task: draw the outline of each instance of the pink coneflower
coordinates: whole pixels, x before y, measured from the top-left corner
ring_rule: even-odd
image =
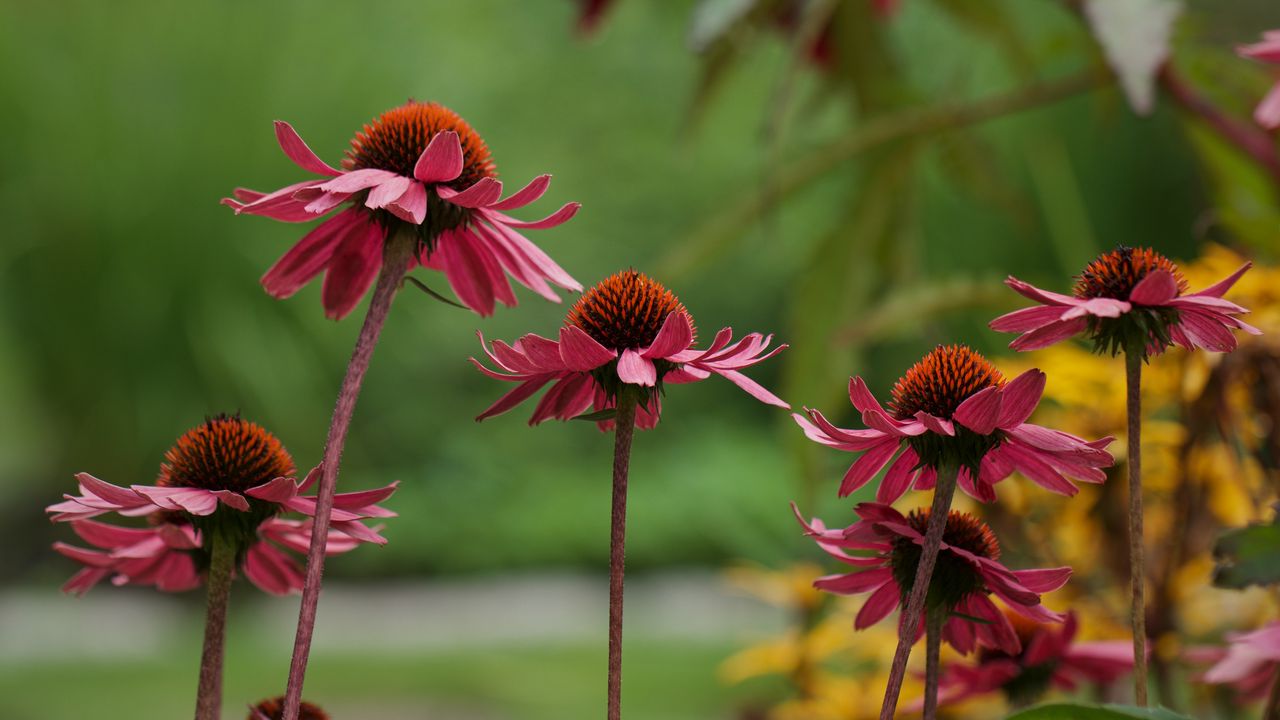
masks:
[[[1092,261],[1078,277],[1072,297],[1043,290],[1010,276],[1005,282],[1010,288],[1042,305],[1011,312],[992,321],[989,326],[998,331],[1023,333],[1009,345],[1019,351],[1038,350],[1084,332],[1099,349],[1114,354],[1134,348],[1140,355],[1157,354],[1173,343],[1192,350],[1197,347],[1223,352],[1234,350],[1237,343],[1230,329],[1237,328],[1256,335],[1259,331],[1234,316],[1249,311],[1221,298],[1252,265],[1247,262],[1225,279],[1201,291],[1189,294],[1186,280],[1173,262],[1151,249],[1121,247]]]
[[[281,697],[264,700],[256,705],[249,708],[250,712],[246,720],[283,720],[284,714],[284,699],[282,695]],[[317,706],[306,702],[301,702],[299,707],[298,720],[330,720],[330,716]]]
[[[475,366],[490,377],[519,384],[481,414],[477,420],[506,412],[549,383],[554,383],[538,404],[529,423],[533,425],[550,418],[571,419],[594,406],[601,429],[615,430],[611,516],[607,719],[618,720],[621,715],[622,612],[626,506],[630,453],[635,426],[653,428],[660,416],[659,395],[665,383],[692,383],[718,373],[764,403],[787,408],[786,403],[738,371],[777,354],[785,345],[764,353],[772,338],[753,333],[731,345],[731,329],[723,328],[705,351],[694,349],[695,329],[689,313],[671,291],[642,274],[630,269],[611,276],[584,293],[569,313],[556,341],[529,333],[510,345],[496,341],[484,352],[501,371],[493,371],[472,357]]]
[[[1063,624],[1048,624],[1030,620],[1014,611],[1006,609],[1005,614],[1019,637],[1022,651],[1013,654],[999,648],[981,648],[975,665],[953,665],[947,668],[940,681],[940,704],[956,703],[975,696],[993,693],[1002,693],[1012,706],[1019,707],[1037,702],[1051,687],[1073,692],[1082,683],[1109,684],[1133,671],[1133,662],[1130,643],[1126,641],[1076,642],[1075,637],[1078,627],[1076,615],[1069,611]]]
[[[1153,249],[1120,247],[1093,260],[1077,278],[1073,296],[1044,291],[1010,276],[1005,283],[1021,294],[1042,304],[998,317],[989,324],[998,331],[1023,333],[1010,346],[1021,351],[1043,348],[1080,333],[1087,334],[1097,352],[1125,355],[1129,502],[1129,552],[1132,600],[1131,621],[1133,645],[1135,701],[1140,707],[1147,704],[1145,592],[1141,466],[1141,371],[1144,363],[1173,344],[1192,350],[1198,347],[1223,352],[1233,351],[1238,345],[1231,329],[1240,329],[1256,335],[1261,332],[1236,317],[1248,310],[1221,298],[1252,265],[1247,262],[1228,277],[1199,292],[1187,294],[1188,284],[1174,263]]]
[[[82,593],[108,576],[117,584],[142,584],[173,592],[199,585],[201,570],[209,595],[196,713],[197,720],[216,720],[220,713],[222,668],[227,606],[232,577],[239,570],[269,592],[284,593],[299,586],[299,568],[279,547],[303,550],[313,541],[309,523],[278,518],[283,511],[314,515],[317,498],[300,495],[318,474],[315,470],[301,486],[295,479],[295,463],[280,442],[262,427],[242,419],[223,415],[211,419],[184,434],[167,453],[156,484],[120,487],[83,472],[77,476],[81,492],[47,508],[55,522],[70,522],[78,534],[99,551],[58,544],[58,551],[87,566],[66,585],[67,591]],[[331,552],[342,552],[359,542],[386,542],[361,520],[394,515],[377,504],[395,492],[394,486],[338,496],[334,527],[346,537],[326,545]],[[90,519],[111,511],[126,516],[149,516],[155,523],[149,528],[120,528]]]
[[[1215,664],[1199,678],[1203,682],[1213,684],[1223,684],[1232,686],[1244,700],[1251,701],[1267,697],[1269,692],[1280,695],[1280,688],[1276,688],[1277,678],[1280,671],[1280,622],[1274,622],[1259,629],[1244,633],[1231,633],[1226,636],[1227,648],[1198,652],[1199,659],[1212,660]]]
[[[959,463],[958,486],[984,503],[996,500],[994,485],[1017,471],[1052,492],[1070,496],[1079,491],[1069,478],[1096,484],[1105,480],[1103,469],[1114,461],[1105,448],[1113,438],[1088,442],[1072,435],[1026,422],[1038,404],[1045,386],[1045,373],[1032,369],[1007,382],[998,370],[979,354],[962,345],[936,347],[896,382],[888,410],[881,406],[860,377],[850,378],[849,397],[868,429],[845,429],[834,426],[818,410],[806,409],[807,418],[797,413],[793,416],[809,438],[821,444],[862,455],[851,465],[838,490],[841,497],[860,489],[885,467],[889,468],[875,495],[878,503],[893,503],[909,489],[926,490],[934,487],[940,463]]]
[[[286,155],[304,170],[330,178],[303,181],[269,193],[240,189],[223,201],[238,213],[261,215],[288,222],[307,222],[345,205],[343,210],[312,230],[264,275],[261,282],[270,295],[284,299],[325,271],[322,299],[327,316],[337,320],[350,312],[373,283],[383,262],[384,246],[400,234],[415,241],[414,262],[442,271],[460,301],[480,315],[492,315],[496,301],[512,307],[517,302],[506,275],[552,301],[560,301],[548,283],[576,292],[582,287],[519,231],[554,227],[569,220],[580,206],[570,202],[543,220],[522,222],[505,214],[541,198],[551,177],[543,174],[505,200],[487,147],[479,135],[455,112],[439,104],[410,101],[379,116],[356,134],[339,171],[318,158],[287,122],[276,121],[276,136]]]
[[[618,394],[624,386],[639,389],[642,396],[637,408],[637,425],[644,430],[656,426],[660,413],[659,389],[665,384],[697,382],[714,374],[722,376],[762,402],[785,408],[789,405],[739,371],[773,356],[787,346],[783,344],[766,353],[771,337],[752,333],[732,344],[732,329],[723,327],[706,350],[694,349],[695,332],[691,316],[671,292],[641,273],[629,270],[610,276],[584,294],[571,310],[556,341],[529,333],[510,345],[496,340],[484,351],[499,371],[490,370],[473,357],[472,362],[489,377],[519,384],[477,417],[477,421],[507,412],[552,382],[529,421],[531,425],[551,419],[569,420],[592,408],[598,412],[615,408]],[[603,420],[600,428],[609,429],[612,420]]]
[[[927,598],[929,612],[939,610],[946,616],[941,637],[964,655],[981,645],[1017,655],[1023,648],[1014,626],[989,597],[992,593],[1020,615],[1036,622],[1062,622],[1064,616],[1040,605],[1040,594],[1061,588],[1072,573],[1069,567],[1012,571],[999,563],[1000,545],[988,525],[966,513],[950,510]],[[854,509],[860,520],[844,529],[829,529],[818,518],[806,523],[793,504],[798,520],[824,551],[841,562],[859,569],[854,572],[823,577],[814,582],[816,588],[841,595],[872,593],[855,618],[855,629],[864,629],[887,617],[893,610],[906,605],[917,572],[924,535],[931,512],[923,507],[905,516],[887,504],[861,503]],[[873,554],[849,555],[845,550],[869,551]],[[917,639],[924,628],[923,618],[916,629]]]
[[[1257,43],[1237,47],[1237,54],[1267,63],[1280,64],[1280,30],[1273,30],[1263,33],[1263,40]],[[1269,129],[1280,128],[1280,82],[1277,82],[1255,109],[1254,118],[1259,125]]]

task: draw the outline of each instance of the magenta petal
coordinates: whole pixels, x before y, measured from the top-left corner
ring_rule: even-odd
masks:
[[[617,353],[606,348],[578,327],[574,326],[566,326],[561,328],[559,337],[560,343],[560,353],[566,368],[575,371],[590,371],[613,360],[617,357]]]
[[[886,505],[894,502],[902,496],[909,488],[915,472],[919,459],[915,451],[908,446],[893,463],[882,480],[876,494],[876,501]]]
[[[864,593],[877,588],[893,579],[892,572],[889,568],[877,568],[870,570],[840,575],[825,576],[816,580],[813,584],[814,588],[837,594],[847,595]]]
[[[551,374],[535,376],[524,381],[515,388],[502,396],[488,408],[475,418],[477,422],[481,421],[487,418],[505,413],[533,395],[547,383],[557,376]]]
[[[838,497],[845,497],[862,487],[884,467],[898,450],[901,444],[897,437],[889,437],[868,449],[850,466],[843,479],[838,491]]]
[[[791,409],[789,404],[750,378],[735,370],[719,370],[717,373],[734,384],[757,400],[769,405],[786,409]]]
[[[1014,277],[1010,276],[1005,279],[1005,284],[1020,294],[1028,298],[1044,304],[1074,306],[1079,305],[1081,301],[1074,297],[1055,293],[1038,288]]]
[[[1163,306],[1176,297],[1178,293],[1177,281],[1172,274],[1164,270],[1153,270],[1136,285],[1132,289],[1129,296],[1129,301],[1136,304],[1146,306]]]
[[[1073,570],[1069,567],[1020,570],[1012,571],[1014,575],[1023,586],[1035,593],[1049,593],[1061,588],[1070,578]]]
[[[1003,400],[997,425],[1002,428],[1009,429],[1022,424],[1028,419],[1037,406],[1046,385],[1046,375],[1038,369],[1032,369],[1021,374],[1005,385],[1002,392]]]
[[[936,434],[948,436],[955,436],[954,424],[949,420],[932,415],[923,411],[918,411],[915,415],[916,420],[922,424],[928,430]]]
[[[82,491],[89,493],[111,504],[122,508],[135,507],[146,504],[146,500],[140,496],[136,491],[111,484],[101,480],[88,473],[80,472],[76,476]]]
[[[999,332],[1024,332],[1036,329],[1054,321],[1061,319],[1064,312],[1063,306],[1057,305],[1041,305],[1021,309],[1001,316],[988,323],[990,328]]]
[[[461,192],[456,191],[444,186],[436,186],[436,192],[439,197],[456,206],[467,208],[476,208],[490,206],[501,196],[502,188],[502,183],[494,178],[486,177],[476,182]]]
[[[1229,276],[1211,286],[1200,291],[1192,294],[1192,296],[1197,296],[1222,297],[1240,278],[1246,272],[1252,267],[1252,262],[1246,262]]]
[[[1222,352],[1229,352],[1237,348],[1237,342],[1234,336],[1220,318],[1223,316],[1185,307],[1180,313],[1179,325],[1188,338],[1197,346],[1213,351]]]
[[[285,154],[302,169],[318,174],[334,177],[340,175],[340,171],[333,168],[318,158],[315,154],[306,144],[290,124],[284,121],[275,121],[275,133],[278,141]]]
[[[551,177],[548,173],[535,178],[523,188],[508,198],[499,202],[490,205],[494,210],[504,211],[521,208],[539,199],[545,192],[549,185]]]
[[[665,359],[689,348],[693,341],[693,330],[688,315],[683,312],[678,311],[668,314],[659,332],[650,346],[641,353],[644,358],[651,359]]]
[[[996,429],[1001,412],[1003,399],[1002,388],[992,386],[984,389],[965,399],[957,408],[953,415],[953,419],[979,435],[989,435]]]
[[[405,177],[396,175],[373,187],[367,196],[364,205],[372,209],[380,209],[400,198],[415,181]]]
[[[387,210],[406,222],[421,226],[425,219],[427,210],[427,200],[426,191],[423,185],[416,180],[410,182],[402,194],[396,199],[385,206]]]
[[[298,487],[293,479],[285,477],[278,477],[265,483],[246,490],[245,494],[251,497],[273,503],[282,505],[298,495]]]
[[[890,614],[898,605],[900,598],[900,590],[896,583],[890,580],[873,593],[867,600],[856,616],[854,626],[859,630],[869,627]]]
[[[452,181],[461,175],[464,165],[464,158],[459,138],[456,132],[450,130],[436,133],[417,161],[414,168],[414,177],[425,183],[439,183]]]
[[[316,186],[321,190],[328,193],[353,193],[370,188],[375,187],[400,176],[389,171],[378,169],[367,168],[350,171],[331,180]]]
[[[327,318],[338,320],[350,313],[373,283],[381,266],[382,252],[382,230],[376,224],[367,224],[352,229],[339,245],[329,263],[322,286],[322,302]]]
[[[488,316],[493,314],[498,287],[490,263],[497,265],[491,254],[487,259],[478,251],[476,246],[463,236],[465,230],[443,230],[438,239],[435,254],[451,288],[462,303],[481,316]],[[510,295],[510,288],[508,284],[505,291]],[[500,281],[506,283],[504,275]]]
[[[261,284],[270,295],[277,298],[288,298],[323,270],[330,260],[341,241],[355,228],[368,221],[358,210],[347,210],[332,217],[319,225],[306,235],[272,266],[261,278]]]
[[[504,216],[499,213],[494,214],[500,218],[500,222],[508,227],[527,229],[548,229],[562,224],[573,218],[581,207],[580,203],[572,202],[566,204],[550,215],[540,220],[527,222],[520,221]]]
[[[644,357],[634,349],[625,349],[619,359],[617,369],[618,377],[625,383],[651,387],[655,385],[657,380],[656,369],[652,361]]]
[[[1085,330],[1088,325],[1088,319],[1083,316],[1069,320],[1058,321],[1022,335],[1010,343],[1010,347],[1018,351],[1028,351],[1042,349],[1069,338]]]

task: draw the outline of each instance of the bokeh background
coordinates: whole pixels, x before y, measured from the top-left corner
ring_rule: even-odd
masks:
[[[256,280],[299,236],[299,227],[233,214],[217,202],[236,186],[273,189],[300,177],[275,144],[270,121],[288,119],[324,159],[335,162],[360,124],[410,97],[453,107],[485,137],[505,182],[553,172],[552,189],[529,215],[577,199],[584,209],[570,224],[531,236],[585,285],[628,266],[656,276],[681,297],[706,337],[721,326],[773,332],[794,348],[748,373],[796,405],[847,410],[843,384],[856,372],[881,391],[934,343],[960,341],[1000,356],[1007,341],[984,328],[987,320],[1022,303],[999,283],[1008,272],[1058,290],[1094,255],[1117,244],[1148,245],[1189,263],[1209,252],[1273,262],[1280,248],[1277,175],[1157,84],[1153,112],[1135,115],[1074,3],[1037,0],[797,3],[766,2],[617,0],[587,32],[578,2],[96,2],[0,3],[0,137],[6,139],[0,193],[0,718],[171,717],[188,713],[196,673],[202,597],[100,587],[81,600],[57,593],[74,568],[48,546],[71,535],[42,515],[83,470],[118,484],[152,481],[165,448],[207,414],[237,411],[273,430],[304,467],[316,461],[359,319],[324,320],[317,282],[285,302],[265,295]],[[505,390],[470,367],[478,339],[554,332],[566,310],[520,290],[520,306],[484,320],[410,290],[398,298],[364,388],[342,469],[345,489],[402,480],[386,545],[331,559],[307,694],[341,718],[554,718],[591,716],[602,705],[610,440],[587,422],[526,427],[526,409],[478,424],[470,420]],[[786,413],[759,405],[724,381],[670,391],[660,427],[637,438],[630,501],[627,702],[630,718],[744,718],[803,693],[784,659],[746,669],[721,664],[739,648],[789,630],[797,617],[785,592],[756,602],[724,568],[780,569],[821,558],[798,534],[788,500],[842,525],[853,518],[834,490],[849,458],[806,443]],[[1280,25],[1280,12],[1270,0],[1188,2],[1172,36],[1178,78],[1251,133],[1250,111],[1270,82],[1263,66],[1235,57],[1232,48]],[[297,599],[268,598],[244,583],[235,587],[227,683],[228,718],[246,702],[280,692]],[[1264,518],[1275,456],[1257,465],[1258,479],[1223,526]],[[1198,642],[1248,626],[1246,614],[1221,600]],[[1059,390],[1061,404],[1087,420],[1099,412],[1082,383]],[[1043,562],[1038,546],[1005,544],[1008,557]],[[1031,486],[1010,513],[1036,507],[1045,495]],[[1123,538],[1104,529],[1092,540],[1122,553]],[[1101,360],[1095,378],[1118,378],[1117,366]],[[794,717],[860,717],[854,708]],[[448,291],[442,276],[417,271],[433,289]]]

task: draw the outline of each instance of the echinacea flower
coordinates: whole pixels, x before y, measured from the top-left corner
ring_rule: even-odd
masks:
[[[994,594],[1019,615],[1038,622],[1063,622],[1064,616],[1040,605],[1040,595],[1061,588],[1072,574],[1069,567],[1012,571],[1000,563],[1000,543],[986,524],[966,513],[952,510],[948,515],[939,552],[927,594],[926,607],[947,613],[942,638],[960,652],[967,655],[979,645],[1017,655],[1023,648],[1014,626],[988,596]],[[872,593],[855,618],[855,629],[869,628],[900,606],[906,606],[916,575],[930,513],[926,508],[917,509],[905,516],[887,504],[861,503],[854,509],[860,520],[844,529],[829,529],[817,517],[807,523],[793,504],[798,521],[824,552],[857,571],[821,577],[813,583],[818,589],[841,595]],[[925,628],[921,620],[919,634]]]
[[[380,115],[356,134],[339,170],[320,160],[287,122],[276,121],[276,137],[285,154],[303,170],[325,177],[304,181],[267,193],[237,188],[235,198],[222,201],[238,213],[260,215],[287,222],[307,222],[345,204],[345,208],[309,232],[262,277],[263,286],[273,297],[286,298],[324,271],[322,298],[327,316],[337,320],[350,312],[373,283],[382,264],[384,245],[402,233],[416,241],[415,261],[428,268],[442,271],[461,303],[481,315],[491,315],[496,301],[512,307],[517,303],[506,275],[553,302],[560,300],[548,283],[576,292],[582,287],[519,230],[552,228],[572,218],[580,204],[568,203],[547,217],[533,222],[518,221],[505,213],[539,200],[549,185],[550,175],[541,175],[507,198],[500,200],[503,188],[485,142],[460,116],[440,104],[411,101]]]
[[[77,475],[80,493],[47,508],[55,522],[69,522],[77,535],[96,550],[56,542],[54,550],[86,566],[64,585],[64,591],[81,595],[107,577],[116,585],[148,585],[167,592],[181,592],[201,585],[200,570],[208,565],[212,534],[230,536],[236,548],[237,566],[252,583],[272,594],[285,594],[302,589],[301,567],[284,549],[306,554],[311,538],[311,521],[279,517],[284,512],[314,515],[316,498],[302,495],[319,475],[315,469],[298,485],[293,460],[278,440],[261,427],[238,417],[217,416],[184,434],[167,453],[156,485],[115,486],[84,472]],[[327,554],[346,553],[362,543],[384,544],[387,540],[362,520],[395,516],[377,504],[395,492],[395,483],[384,488],[336,495],[333,528],[341,534],[327,537]],[[145,527],[123,527],[90,519],[109,512],[131,517],[147,516],[151,524]]]
[[[1074,612],[1068,612],[1063,624],[1035,622],[1007,609],[1004,613],[1017,633],[1022,648],[1020,653],[1010,653],[998,648],[980,648],[974,665],[950,665],[941,677],[939,700],[942,704],[957,703],[972,697],[992,693],[1002,693],[1013,706],[1022,706],[1038,701],[1051,687],[1073,692],[1084,682],[1107,685],[1131,672],[1134,666],[1130,641],[1110,641],[1076,642],[1078,623]]]
[[[1204,683],[1229,685],[1236,689],[1242,699],[1250,701],[1266,697],[1277,680],[1277,675],[1280,671],[1280,620],[1253,631],[1244,633],[1231,633],[1226,636],[1228,644],[1225,649],[1214,649],[1198,653],[1198,659],[1210,660],[1216,663],[1199,678]]]
[[[1263,41],[1256,43],[1237,47],[1237,53],[1242,56],[1272,64],[1280,64],[1280,30],[1272,30],[1263,33]],[[1254,118],[1259,125],[1269,129],[1280,128],[1280,82],[1277,82],[1255,109]]]
[[[496,340],[484,352],[500,370],[494,371],[472,357],[473,364],[489,377],[519,384],[477,417],[477,421],[505,413],[551,382],[551,387],[541,399],[529,421],[531,425],[553,418],[568,421],[592,407],[598,413],[615,407],[618,393],[623,387],[639,388],[645,395],[637,410],[637,426],[646,429],[656,426],[660,413],[659,391],[665,383],[691,383],[719,374],[762,402],[787,409],[789,405],[739,371],[775,355],[787,346],[783,344],[766,353],[772,337],[753,333],[731,344],[732,330],[724,327],[705,350],[694,349],[695,329],[689,313],[670,291],[641,273],[631,270],[614,274],[584,293],[569,313],[556,341],[529,333],[510,345]],[[602,430],[610,426],[608,421],[602,421]]]
[[[867,429],[843,429],[835,426],[818,410],[806,409],[807,417],[796,413],[793,417],[812,441],[841,450],[862,454],[847,471],[838,492],[842,498],[857,490],[889,466],[876,494],[877,503],[893,503],[909,489],[926,490],[935,485],[939,466],[948,462],[960,466],[956,484],[968,494],[986,503],[996,499],[994,485],[1017,471],[1054,493],[1072,496],[1079,490],[1069,478],[1094,484],[1106,480],[1102,469],[1114,461],[1105,448],[1113,438],[1088,442],[1072,435],[1026,422],[1037,405],[1045,387],[1045,374],[1033,368],[1008,382],[990,362],[964,345],[938,346],[906,372],[895,384],[887,411],[872,394],[861,377],[850,378],[849,396]]]
[[[284,697],[267,699],[249,708],[250,713],[246,720],[283,720]],[[300,703],[298,716],[298,720],[330,720],[330,716],[319,707],[305,701]]]
[[[1023,333],[1009,345],[1019,352],[1040,349],[1082,333],[1094,341],[1096,350],[1116,354],[1133,349],[1143,356],[1160,353],[1172,343],[1190,350],[1198,347],[1221,352],[1233,351],[1237,345],[1232,328],[1259,335],[1259,331],[1235,316],[1249,311],[1222,297],[1252,265],[1247,262],[1228,277],[1203,290],[1188,294],[1187,282],[1173,261],[1151,249],[1122,247],[1096,258],[1081,273],[1070,296],[1043,290],[1010,276],[1005,283],[1017,292],[1042,304],[1016,311],[995,319],[989,325],[997,331]]]

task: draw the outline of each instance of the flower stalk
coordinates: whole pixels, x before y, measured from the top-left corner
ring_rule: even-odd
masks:
[[[887,684],[880,715],[880,720],[893,720],[905,675],[911,648],[914,643],[928,595],[929,585],[939,552],[954,495],[959,467],[955,462],[950,461],[938,466],[931,512],[916,573],[899,628],[899,637]]]
[[[308,658],[313,634],[339,466],[347,434],[362,382],[394,298],[409,268],[416,246],[416,239],[411,232],[399,232],[389,238],[384,249],[383,265],[363,324],[339,392],[324,450],[313,529],[309,549],[298,624],[283,711],[283,720],[297,720]]]
[[[926,660],[925,691],[923,713],[924,720],[933,720],[937,714],[939,681],[940,673],[940,651],[942,639],[943,628],[947,615],[947,608],[940,606],[929,607],[926,613]]]
[[[637,404],[636,394],[631,387],[624,387],[617,397],[615,424],[615,445],[613,467],[610,556],[608,655],[608,687],[607,716],[609,720],[619,720],[621,715],[622,649],[626,505],[630,458]]]
[[[1130,572],[1132,599],[1131,617],[1134,657],[1134,682],[1135,704],[1146,707],[1148,701],[1145,615],[1145,583],[1141,470],[1141,372],[1144,354],[1142,348],[1136,348],[1131,345],[1125,352],[1127,404],[1128,471],[1129,489],[1129,534]]]
[[[223,532],[213,532],[210,561],[207,577],[207,599],[206,620],[196,705],[195,720],[219,720],[221,716],[222,682],[225,645],[225,632],[228,603],[236,551],[231,539]]]

